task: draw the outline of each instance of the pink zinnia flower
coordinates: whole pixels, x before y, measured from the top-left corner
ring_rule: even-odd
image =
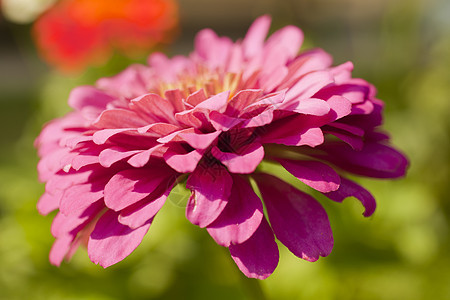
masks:
[[[69,258],[81,243],[87,243],[87,251],[92,261],[106,267],[121,261],[139,245],[176,181],[186,179],[186,185],[192,192],[186,208],[186,217],[194,224],[204,228],[218,244],[228,248],[236,264],[246,276],[262,279],[270,275],[277,266],[279,253],[275,237],[298,257],[312,261],[329,254],[333,246],[332,232],[326,212],[314,198],[274,176],[256,171],[262,160],[277,162],[305,184],[338,202],[349,196],[358,198],[365,207],[364,215],[369,216],[374,212],[376,203],[371,193],[344,176],[349,173],[380,178],[395,178],[404,175],[407,165],[405,157],[388,145],[388,136],[380,131],[382,102],[375,98],[375,88],[364,80],[351,77],[352,64],[348,62],[333,68],[331,56],[319,48],[298,54],[304,36],[298,27],[288,26],[278,31],[266,40],[271,18],[264,16],[254,22],[244,39],[235,43],[207,29],[200,32],[195,41],[195,50],[189,57],[177,56],[171,59],[159,53],[149,56],[148,65],[133,65],[113,78],[102,78],[95,85],[75,88],[68,99],[73,112],[48,124],[43,130],[36,143],[41,159],[38,166],[40,179],[46,183],[46,191],[38,203],[38,209],[43,214],[59,209],[53,222],[52,232],[56,239],[50,254],[50,261],[58,266],[64,258]],[[262,197],[262,202],[249,183],[249,178],[255,179]],[[268,214],[263,213],[263,201]]]

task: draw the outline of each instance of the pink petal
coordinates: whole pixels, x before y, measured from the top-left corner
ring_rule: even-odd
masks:
[[[117,75],[109,78],[102,78],[97,81],[96,84],[100,89],[105,90],[113,94],[127,99],[131,99],[149,92],[147,86],[150,82],[151,70],[146,66],[136,64],[132,65]]]
[[[279,88],[286,88],[292,85],[295,80],[296,79],[305,74],[315,71],[322,70],[326,69],[331,66],[332,62],[332,57],[327,53],[321,49],[311,49],[313,50],[306,51],[297,56],[293,62],[288,65],[289,71],[285,81],[281,84]]]
[[[207,99],[203,89],[199,89],[199,90],[189,95],[186,100],[186,103],[196,106]]]
[[[269,124],[273,121],[274,117],[274,107],[272,106],[263,111],[263,112],[256,115],[246,120],[242,125],[242,127],[246,128],[250,128],[263,126]],[[242,116],[245,117],[247,116]]]
[[[51,264],[59,267],[69,251],[71,247],[74,237],[69,235],[66,235],[56,239],[51,248],[49,256],[49,260]]]
[[[156,154],[160,154],[159,151],[161,151],[167,148],[163,145],[158,145],[149,149],[136,154],[129,159],[128,162],[131,166],[138,168],[140,168],[147,164],[151,156]]]
[[[150,122],[154,123],[158,122],[171,123],[176,123],[174,116],[175,109],[171,103],[158,95],[154,94],[146,94],[130,101],[129,107],[134,111],[140,114],[144,118]]]
[[[352,109],[352,105],[350,101],[347,99],[343,97],[339,96],[331,96],[327,101],[327,102],[331,109],[334,114],[333,116],[333,120],[336,120],[341,118],[350,114]]]
[[[138,115],[134,111],[123,109],[110,109],[102,112],[102,114],[98,118],[92,125],[98,128],[105,129],[133,128],[141,127],[149,124],[145,121]]]
[[[91,147],[93,148],[86,151],[80,151],[80,153],[72,159],[71,164],[70,162],[71,166],[74,170],[79,170],[83,167],[90,165],[97,164],[99,163],[99,159],[98,154],[100,150],[101,149],[95,149],[95,147]]]
[[[320,128],[310,128],[299,132],[295,135],[277,138],[263,137],[264,143],[271,143],[282,144],[290,146],[298,146],[307,145],[313,147],[320,145],[324,142],[324,137],[322,132]],[[270,135],[273,136],[273,134]]]
[[[104,150],[100,153],[98,158],[101,165],[107,168],[108,168],[115,163],[131,156],[137,153],[143,152],[141,151],[143,150],[136,150],[128,151],[125,149],[118,147],[111,147],[113,148],[108,148]]]
[[[242,47],[245,57],[252,57],[263,49],[264,42],[270,28],[271,20],[270,16],[265,15],[256,19],[250,27],[245,37],[242,42]]]
[[[298,27],[294,26],[287,26],[277,31],[269,37],[265,45],[265,52],[272,48],[277,49],[283,49],[283,52],[286,52],[291,58],[297,55],[303,42],[304,37],[302,31]]]
[[[188,153],[178,153],[173,151],[170,147],[167,152],[164,153],[164,159],[169,166],[176,171],[180,173],[189,173],[193,171],[196,167],[198,163],[203,156],[203,151],[197,149],[192,151]]]
[[[233,259],[239,268],[247,277],[251,278],[264,279],[271,275],[277,266],[279,258],[279,253],[277,244],[274,238],[273,232],[265,218],[263,218],[259,227],[253,235],[246,241],[241,244],[233,245],[229,246],[230,253]]]
[[[264,157],[264,150],[261,144],[257,143],[251,143],[253,144],[246,145],[239,149],[239,153],[223,152],[217,147],[212,147],[211,154],[227,167],[230,172],[233,173],[248,174],[253,172],[262,160]]]
[[[180,132],[179,137],[185,141],[191,146],[196,149],[200,149],[202,150],[208,148],[216,139],[221,133],[220,131],[214,131],[216,132],[202,134],[204,133],[197,133],[193,132],[181,133]]]
[[[364,176],[380,178],[397,178],[405,175],[408,165],[408,161],[405,156],[393,148],[383,144],[366,142],[363,149],[359,151],[355,151],[351,147],[344,143],[338,142],[323,146],[323,150],[328,153],[326,159],[347,171]]]
[[[135,130],[134,128],[117,128],[119,129],[113,128],[115,129],[105,129],[97,131],[93,134],[93,139],[94,143],[98,145],[102,145],[113,136],[123,132]]]
[[[103,190],[107,181],[106,178],[102,180],[95,180],[84,184],[74,185],[66,189],[60,200],[60,212],[66,215],[71,214],[75,212],[84,210],[87,208],[93,203],[99,200],[103,197]]]
[[[341,140],[345,142],[352,147],[352,149],[360,151],[364,146],[364,141],[362,137],[357,136],[350,134],[346,132],[343,132],[337,129],[327,130],[329,129],[327,129],[323,131],[326,134],[330,134],[335,136]]]
[[[296,177],[301,181],[311,187],[321,192],[325,192],[336,191],[339,187],[340,182],[340,178],[338,174],[329,166],[323,163],[316,161],[295,160],[281,159],[276,160],[289,172]]]
[[[293,99],[300,98],[305,99],[310,98],[321,89],[325,87],[334,82],[334,80],[332,76],[329,72],[325,71],[317,71],[315,72],[309,73],[300,78],[295,84],[291,86],[287,92],[285,101],[287,102]]]
[[[62,195],[62,192],[57,193],[53,193],[45,192],[40,198],[37,204],[37,209],[41,215],[46,215],[55,210],[59,208],[60,199]]]
[[[218,37],[211,29],[205,29],[200,31],[195,38],[195,54],[196,54],[205,61],[209,68],[214,69],[220,67],[224,68],[228,59],[229,53],[231,48],[233,44],[230,39],[223,37]]]
[[[150,223],[136,229],[131,229],[130,227],[123,225],[118,222],[118,213],[108,210],[97,222],[96,226],[90,236],[88,244],[88,251],[89,257],[94,264],[99,264],[105,268],[110,266],[122,260],[134,251],[141,242],[150,227]]]
[[[139,201],[146,197],[156,189],[157,189],[168,175],[167,170],[155,168],[153,169],[131,169],[120,172],[113,176],[105,186],[104,193],[105,202],[106,206],[113,210],[118,211]]]
[[[154,199],[152,196],[148,197],[150,199],[145,199],[133,205],[128,207],[121,211],[118,219],[121,224],[128,226],[133,229],[143,226],[146,222],[151,222],[155,216],[163,206],[172,188],[173,184],[173,180],[166,182],[166,186],[164,186],[165,192]]]
[[[100,201],[90,205],[84,210],[71,211],[66,215],[61,212],[58,213],[53,220],[51,227],[51,232],[54,237],[59,238],[68,235],[74,237],[88,225],[91,221],[95,219],[100,212],[104,209],[104,204]]]
[[[185,107],[183,103],[183,95],[181,91],[177,89],[173,89],[175,90],[166,90],[164,94],[166,98],[172,105],[175,110],[174,111],[176,112],[180,112],[185,110]]]
[[[182,133],[194,133],[196,129],[192,128],[186,128],[184,129],[183,129],[172,132],[169,134],[165,136],[158,138],[157,141],[159,143],[165,144],[171,142],[179,142],[184,140],[179,136]]]
[[[218,218],[206,228],[208,232],[218,244],[226,247],[237,244],[241,244],[250,238],[255,232],[259,226],[263,217],[263,208],[260,200],[247,181],[238,176],[233,176],[233,184],[230,196],[227,205]]]
[[[289,101],[282,104],[279,109],[298,113],[303,114],[321,116],[326,115],[330,110],[330,106],[326,101],[319,99],[311,98],[306,99],[298,99]]]
[[[262,92],[262,90],[252,90],[248,89],[250,90],[242,90],[237,93],[233,98],[229,100],[225,113],[229,116],[233,117],[237,117],[246,107],[252,104],[261,96]]]
[[[194,109],[195,111],[201,109],[205,109],[211,111],[217,111],[222,112],[221,110],[224,108],[228,101],[230,93],[230,91],[224,91],[213,96],[198,104]]]
[[[367,217],[371,216],[374,212],[376,208],[376,202],[374,198],[369,191],[368,191],[354,182],[344,177],[341,177],[341,183],[339,189],[335,191],[324,193],[327,197],[334,201],[338,202],[342,202],[345,198],[353,196],[359,200],[365,208],[363,215]]]
[[[276,68],[273,71],[266,74],[260,78],[260,86],[263,90],[267,91],[271,91],[275,89],[276,87],[282,83],[284,79],[288,74],[288,68],[283,65]]]
[[[203,228],[209,225],[216,220],[226,206],[230,193],[233,181],[231,177],[225,168],[219,165],[208,165],[206,163],[199,165],[189,177],[185,186],[193,192],[187,204],[186,211],[186,217],[193,224]]]
[[[319,92],[316,96],[322,99],[327,99],[333,96],[340,96],[344,97],[350,101],[354,104],[358,103],[362,103],[367,97],[369,90],[367,83],[363,85],[357,84],[346,83],[346,84],[337,85],[333,85],[325,88]]]
[[[209,115],[210,121],[213,127],[218,131],[227,131],[236,125],[243,121],[243,119],[236,118],[227,116],[227,115],[220,113],[216,111],[212,111]]]
[[[149,125],[148,125],[137,129],[137,132],[141,134],[146,134],[146,136],[159,137],[165,136],[170,134],[181,129],[179,126],[167,123],[154,123]]]
[[[330,254],[333,246],[333,239],[331,229],[326,212],[316,200],[310,196],[298,190],[290,185],[271,175],[259,173],[254,177],[260,190],[267,209],[269,219],[273,230],[277,238],[295,255],[309,261],[315,261],[321,256],[326,256]]]
[[[71,92],[69,96],[68,103],[73,109],[77,110],[81,110],[87,107],[93,107],[102,110],[106,108],[107,104],[113,101],[114,99],[113,97],[98,89],[92,86],[81,86],[74,88]]]

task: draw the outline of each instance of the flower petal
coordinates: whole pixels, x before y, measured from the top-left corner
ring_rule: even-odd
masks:
[[[292,160],[284,159],[277,159],[278,162],[289,172],[296,177],[301,181],[311,187],[319,191],[324,192],[336,191],[339,187],[340,182],[340,178],[338,174],[329,166],[325,164],[318,161]]]
[[[197,165],[203,156],[204,151],[196,149],[190,152],[186,153],[180,153],[173,151],[173,148],[169,148],[163,155],[164,159],[169,166],[176,171],[180,173],[188,173],[194,171]]]
[[[253,22],[248,31],[245,37],[242,42],[242,47],[245,57],[252,57],[262,50],[266,37],[268,33],[271,22],[271,16],[265,15],[258,18]]]
[[[99,109],[105,109],[107,104],[113,101],[115,99],[111,96],[102,91],[94,87],[90,86],[81,86],[73,89],[69,96],[68,103],[73,109],[77,110],[81,110],[87,107],[91,107]]]
[[[263,218],[259,227],[253,235],[246,241],[241,244],[234,245],[230,245],[229,248],[230,253],[233,259],[239,268],[247,277],[251,278],[264,279],[271,275],[275,269],[278,263],[279,257],[278,245],[275,241],[273,233],[268,223],[265,218]]]
[[[253,143],[244,146],[239,149],[239,153],[226,152],[222,152],[218,147],[212,147],[211,154],[227,167],[230,172],[233,173],[248,174],[253,172],[262,160],[264,157],[264,149],[261,144],[257,143]]]
[[[324,138],[322,130],[319,128],[311,128],[298,132],[295,134],[290,136],[275,138],[277,137],[268,137],[266,136],[262,138],[265,143],[270,143],[283,144],[289,146],[298,146],[307,145],[313,147],[320,145],[324,142]],[[292,128],[285,128],[288,130],[292,130]],[[272,133],[271,136],[275,136]]]
[[[269,220],[276,237],[295,255],[309,261],[315,261],[321,256],[326,256],[330,254],[333,246],[333,239],[331,229],[326,212],[315,199],[281,180],[271,175],[259,173],[254,177],[260,190],[267,209]]]
[[[167,171],[161,168],[156,167],[152,169],[131,169],[122,171],[113,176],[108,182],[104,189],[104,197],[106,206],[113,210],[118,211],[141,200],[157,189],[162,182],[169,176]]]
[[[108,210],[97,222],[95,227],[89,238],[88,249],[89,258],[96,264],[100,264],[104,268],[108,267],[122,260],[130,254],[141,242],[150,227],[150,223],[144,225],[136,229],[133,229],[118,222],[118,213],[111,210]]]
[[[148,222],[151,222],[152,220],[162,207],[164,204],[172,188],[174,180],[172,179],[167,182],[166,186],[161,188],[166,191],[152,200],[152,196],[146,198],[137,203],[126,208],[121,211],[118,220],[121,224],[126,225],[133,229],[139,228]]]
[[[118,147],[112,147],[104,150],[99,154],[98,159],[100,164],[105,167],[108,168],[115,163],[119,161],[129,157],[135,154],[142,152],[142,150],[136,150],[128,151],[125,149]]]
[[[175,121],[174,114],[175,110],[173,106],[170,102],[156,94],[146,94],[130,101],[129,107],[131,109],[150,122],[159,122],[176,124],[176,119]]]
[[[185,186],[193,192],[187,204],[186,211],[186,217],[193,224],[203,228],[211,224],[221,214],[227,203],[233,182],[231,177],[226,169],[219,165],[215,165],[209,166],[206,164],[200,164],[189,177]]]
[[[262,204],[259,198],[255,193],[248,182],[237,175],[233,175],[233,184],[230,196],[227,205],[218,218],[206,228],[208,232],[218,244],[226,247],[237,244],[241,244],[250,238],[255,232],[259,226],[263,217],[263,209]]]
[[[405,175],[408,165],[408,161],[401,153],[389,146],[379,143],[366,142],[362,150],[358,151],[354,150],[348,145],[342,142],[336,142],[321,146],[321,149],[328,153],[323,158],[328,160],[343,169],[352,173],[365,176],[379,178],[397,178]]]
[[[367,217],[371,216],[374,212],[376,208],[376,202],[374,198],[369,191],[368,191],[354,182],[344,177],[341,177],[341,183],[339,189],[335,191],[324,193],[327,197],[334,201],[338,202],[342,202],[345,198],[353,196],[359,200],[365,208],[363,215]]]

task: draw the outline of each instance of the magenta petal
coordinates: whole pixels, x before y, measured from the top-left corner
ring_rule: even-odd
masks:
[[[333,163],[347,171],[360,175],[379,178],[397,178],[405,175],[408,165],[408,161],[401,153],[389,146],[379,143],[374,143],[366,142],[362,150],[358,151],[353,150],[351,147],[344,143],[335,143],[323,146],[323,150],[328,153],[327,159]]]
[[[257,143],[252,143],[241,148],[239,153],[223,152],[216,147],[212,147],[211,154],[226,166],[231,173],[249,174],[253,172],[262,160],[264,157],[264,149],[261,144]]]
[[[206,228],[208,232],[218,244],[226,247],[237,244],[241,244],[250,238],[255,232],[259,226],[263,217],[263,209],[262,204],[258,196],[257,196],[248,182],[235,174],[233,177],[233,184],[230,196],[227,204],[225,208],[218,218]]]
[[[129,164],[134,167],[138,168],[142,167],[147,164],[151,156],[152,155],[158,152],[158,150],[161,151],[164,147],[165,146],[161,144],[146,150],[140,152],[132,156],[128,161]]]
[[[170,102],[156,94],[146,94],[130,101],[129,107],[133,110],[138,113],[144,118],[148,117],[150,122],[176,123],[174,116],[175,111],[173,106]]]
[[[239,268],[247,277],[251,278],[264,279],[271,275],[277,266],[279,258],[279,254],[278,247],[271,229],[265,218],[263,218],[259,227],[253,235],[246,241],[241,244],[233,245],[229,246],[230,253],[233,259]]]
[[[277,31],[272,35],[268,39],[265,46],[265,50],[276,49],[280,49],[291,58],[295,56],[298,52],[303,42],[304,36],[302,31],[298,27],[292,26],[287,26]]]
[[[340,182],[340,178],[338,174],[329,166],[323,163],[316,161],[295,160],[281,159],[277,159],[284,168],[290,173],[296,177],[301,181],[311,187],[321,192],[328,192],[338,190]]]
[[[229,100],[227,107],[225,111],[225,114],[232,117],[236,117],[247,107],[252,104],[257,100],[259,99],[263,91],[259,90],[254,90],[248,89],[250,90],[243,90],[238,92],[233,98]]]
[[[94,87],[90,86],[81,86],[73,89],[69,95],[68,104],[73,108],[77,110],[81,110],[87,107],[94,107],[99,109],[105,109],[108,103],[112,102],[114,99],[113,97],[98,89]]]
[[[206,134],[193,132],[181,133],[180,132],[179,137],[185,141],[191,146],[196,149],[205,149],[210,146],[213,141],[219,136],[221,132],[219,131],[214,131],[216,132],[208,133],[204,133]]]
[[[108,139],[117,134],[128,131],[135,130],[132,128],[121,128],[117,129],[116,128],[112,129],[105,129],[97,131],[93,134],[93,139],[94,143],[98,145],[102,145],[105,144]]]
[[[194,150],[188,153],[184,153],[180,154],[173,151],[170,149],[164,153],[164,158],[167,164],[176,171],[180,173],[188,173],[194,171],[203,155],[203,151],[199,150]]]
[[[203,89],[200,89],[195,92],[189,95],[186,100],[186,103],[191,105],[194,106],[195,106],[206,100],[207,98]]]
[[[270,223],[277,238],[295,255],[309,261],[315,261],[321,256],[326,256],[330,254],[333,246],[333,239],[331,229],[326,212],[318,202],[312,197],[302,192],[281,180],[271,175],[261,174],[254,175],[266,206]]]
[[[130,227],[123,225],[118,222],[118,213],[108,210],[97,222],[95,227],[89,238],[88,249],[89,258],[96,264],[100,264],[104,268],[108,267],[122,260],[134,251],[141,242],[150,227],[150,223],[136,229],[131,229]]]
[[[157,189],[167,176],[167,172],[163,169],[156,169],[152,170],[146,169],[130,169],[128,170],[122,171],[113,176],[106,185],[104,189],[104,193],[105,205],[112,210],[118,211],[141,200]]]
[[[166,90],[164,94],[167,100],[171,103],[175,110],[175,112],[179,112],[185,110],[185,107],[183,101],[183,95],[181,91],[177,89],[173,89],[175,90]]]
[[[108,168],[114,163],[138,153],[142,152],[142,150],[138,150],[128,151],[125,149],[118,147],[113,147],[104,150],[100,153],[98,159],[101,165]]]
[[[339,119],[350,114],[352,109],[352,105],[350,101],[347,99],[343,97],[339,96],[331,96],[327,101],[331,109],[335,114],[334,119]]]
[[[308,99],[302,99],[292,100],[284,103],[280,107],[280,109],[284,110],[298,113],[303,114],[321,116],[326,115],[330,110],[330,105],[325,101],[320,99],[310,98]]]
[[[271,22],[271,18],[267,15],[264,15],[255,20],[249,29],[242,43],[242,47],[245,57],[252,57],[256,54],[262,50],[265,39],[268,33]]]
[[[104,110],[98,118],[92,125],[98,128],[110,129],[125,128],[136,128],[144,126],[148,124],[133,111],[124,109],[111,109],[107,110]]]
[[[231,177],[225,168],[219,165],[215,165],[209,166],[201,163],[189,177],[185,186],[193,191],[186,208],[186,217],[190,222],[203,228],[211,224],[221,214],[227,203],[233,182]]]
[[[145,66],[136,64],[130,66],[120,73],[112,77],[108,78],[102,78],[97,81],[96,84],[100,89],[105,90],[118,96],[123,98],[130,99],[148,92],[148,89],[146,85],[150,82],[149,70]]]
[[[56,194],[52,194],[48,192],[45,192],[40,198],[37,204],[37,208],[40,214],[45,215],[46,215],[55,210],[59,207],[60,200],[62,193],[63,192],[60,192]]]
[[[324,138],[322,130],[319,128],[310,128],[308,129],[297,133],[297,134],[285,137],[278,137],[280,138],[273,137],[271,138],[263,137],[265,143],[271,143],[282,144],[290,146],[298,146],[307,145],[313,147],[320,145],[324,142]]]
[[[324,87],[334,82],[332,75],[326,71],[317,71],[305,75],[291,87],[289,89],[286,94],[286,101],[298,98],[306,99],[311,97],[317,92]]]
[[[216,111],[212,111],[209,115],[210,121],[213,127],[218,131],[227,131],[236,125],[243,121],[243,119],[236,118],[227,116],[227,115],[220,113]]]
[[[66,235],[56,239],[51,248],[49,256],[49,260],[51,264],[56,266],[60,266],[70,249],[73,241],[75,237],[68,235]]]
[[[221,109],[223,109],[227,103],[230,93],[229,91],[224,91],[213,96],[198,104],[194,109],[194,111],[201,109],[204,109],[212,111],[217,111],[222,112]]]
[[[65,190],[64,194],[62,195],[59,209],[61,213],[66,214],[71,214],[78,211],[81,211],[87,208],[93,203],[97,201],[103,197],[103,189],[105,185],[104,179],[99,181],[95,181],[84,184],[76,185],[72,186]]]
[[[145,199],[137,203],[122,210],[119,215],[118,220],[121,224],[126,225],[133,229],[135,229],[142,226],[146,223],[151,221],[163,206],[171,190],[171,186],[169,186],[165,192],[161,195],[155,199],[148,201]]]
[[[345,198],[353,196],[359,200],[365,208],[363,215],[367,217],[371,216],[374,212],[376,208],[376,202],[374,198],[369,191],[368,191],[354,182],[344,177],[341,177],[341,183],[339,189],[335,191],[323,194],[327,196],[327,197],[334,201],[338,202],[342,202]]]

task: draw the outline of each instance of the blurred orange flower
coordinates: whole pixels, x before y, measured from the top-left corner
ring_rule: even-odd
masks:
[[[59,2],[42,15],[34,24],[33,33],[40,55],[50,64],[63,71],[70,72],[83,70],[87,65],[101,65],[106,61],[114,48],[125,54],[131,55],[148,50],[156,45],[169,43],[172,39],[178,23],[178,7],[175,0],[64,0]]]

